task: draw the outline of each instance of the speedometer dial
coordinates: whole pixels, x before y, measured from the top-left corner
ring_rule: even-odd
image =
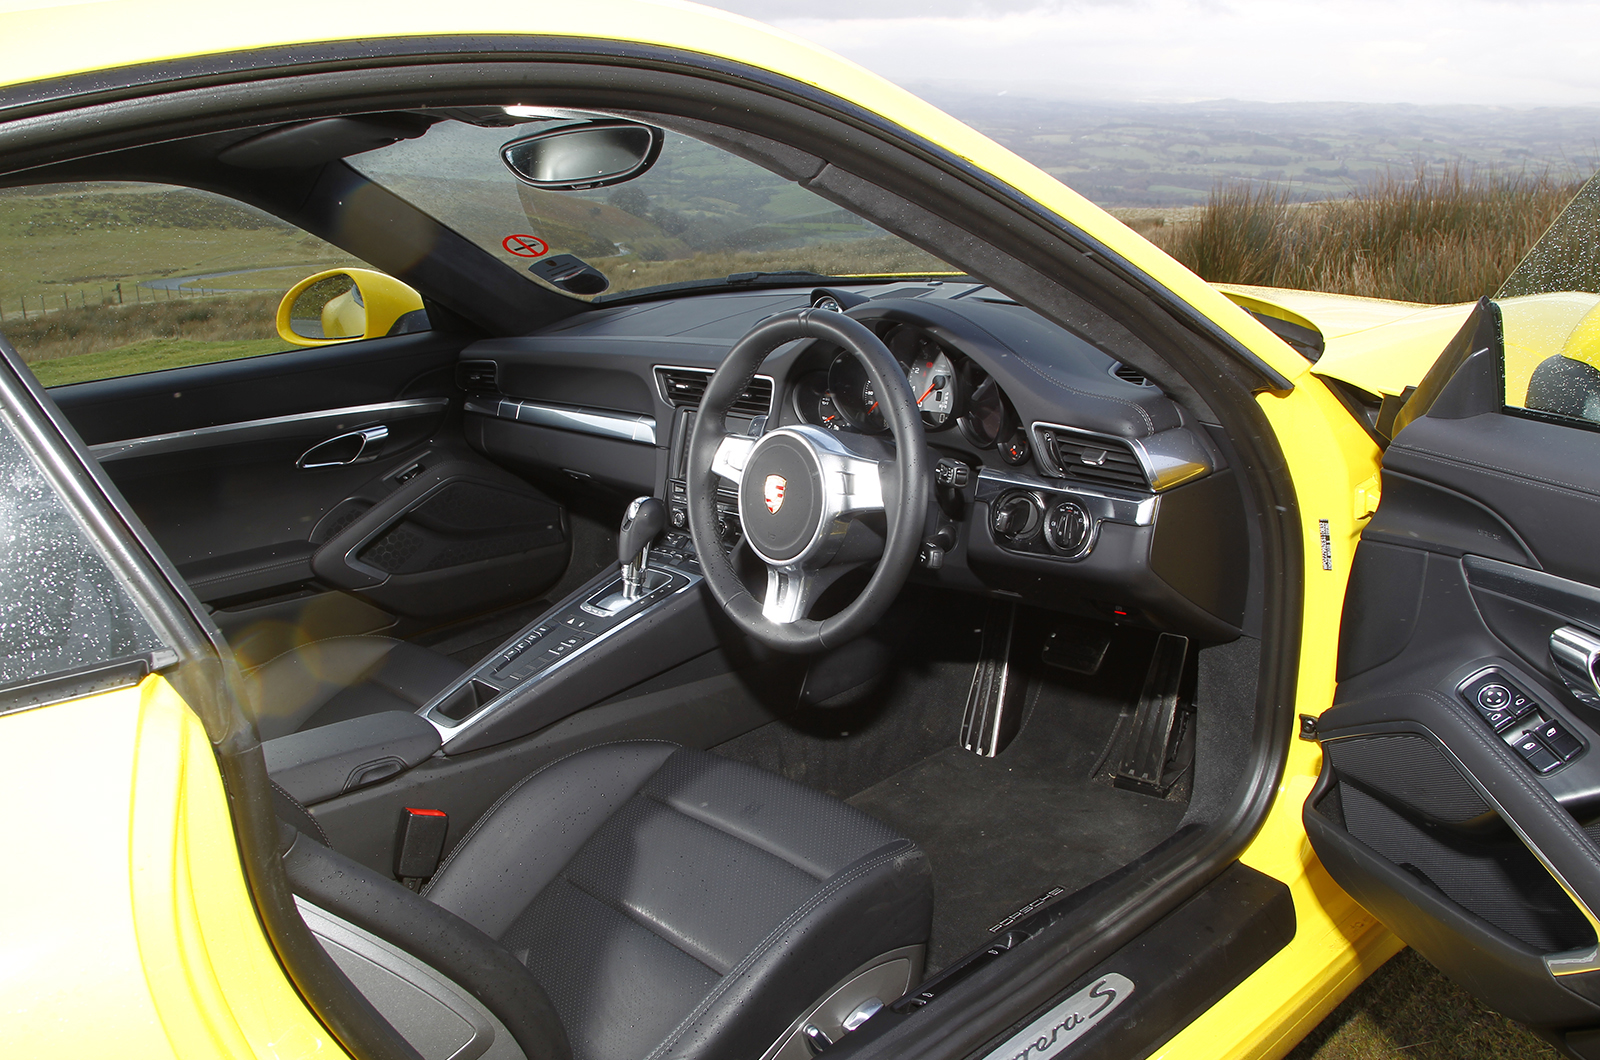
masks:
[[[887,429],[887,424],[875,387],[866,370],[854,356],[847,352],[840,352],[829,367],[827,379],[827,388],[834,406],[852,428],[877,434]]]

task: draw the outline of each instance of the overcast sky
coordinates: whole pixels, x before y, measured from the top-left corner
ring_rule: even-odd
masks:
[[[926,91],[931,85],[1059,98],[1182,101],[1213,99],[1537,106],[1600,105],[1600,3],[1590,0],[984,0],[706,0],[712,5],[764,21],[815,41],[901,84]]]

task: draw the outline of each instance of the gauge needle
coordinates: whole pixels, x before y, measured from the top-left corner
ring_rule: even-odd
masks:
[[[917,404],[920,406],[923,401],[939,386],[937,381],[930,385],[927,389],[917,400]]]

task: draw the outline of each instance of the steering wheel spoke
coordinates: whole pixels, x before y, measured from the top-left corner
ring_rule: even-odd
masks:
[[[712,464],[712,471],[735,486],[739,484],[757,439],[739,435],[724,435],[716,450]]]
[[[767,588],[762,609],[762,618],[779,625],[790,624],[804,618],[813,601],[817,586],[816,572],[800,567],[779,567],[767,566]]]

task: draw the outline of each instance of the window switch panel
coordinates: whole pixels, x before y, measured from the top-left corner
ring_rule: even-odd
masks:
[[[1542,774],[1550,772],[1562,764],[1562,760],[1555,754],[1535,735],[1529,734],[1522,737],[1512,744],[1514,750],[1537,772]]]
[[[1553,752],[1564,761],[1570,761],[1583,751],[1583,745],[1569,730],[1558,721],[1549,721],[1539,727],[1536,731],[1539,738]]]

